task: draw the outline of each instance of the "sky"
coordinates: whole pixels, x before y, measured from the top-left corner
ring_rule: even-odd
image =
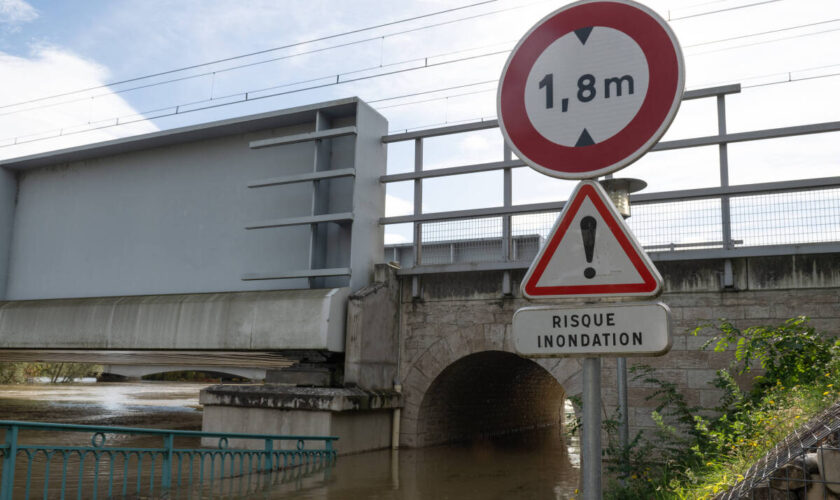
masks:
[[[495,118],[496,84],[509,51],[531,25],[567,2],[527,0],[433,0],[391,1],[288,0],[74,1],[0,0],[0,158],[14,157],[82,144],[352,96],[366,100],[387,118],[392,132]],[[834,0],[652,0],[645,3],[669,22],[681,43],[686,63],[686,86],[688,90],[740,82],[743,92],[727,97],[728,129],[732,132],[840,120],[840,2]],[[730,145],[731,184],[837,175],[839,133]],[[645,179],[648,192],[718,185],[716,146],[649,154],[619,175]],[[499,206],[502,200],[500,171],[424,181],[424,212]],[[501,160],[502,140],[498,130],[427,140],[425,155],[426,169]],[[552,179],[526,168],[514,170],[514,204],[564,200],[575,183]],[[714,99],[684,102],[664,140],[715,134]],[[413,203],[411,182],[388,185],[387,215],[409,214]],[[389,174],[413,169],[410,143],[389,145]],[[387,231],[390,243],[406,240],[405,227]]]

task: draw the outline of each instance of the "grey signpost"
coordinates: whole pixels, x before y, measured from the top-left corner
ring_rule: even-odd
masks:
[[[599,184],[592,180],[624,168],[647,152],[664,134],[677,112],[684,88],[684,64],[678,41],[664,20],[649,8],[628,0],[583,0],[555,10],[532,27],[513,49],[502,72],[498,89],[497,106],[500,127],[508,147],[533,169],[550,176],[582,181],[573,192],[522,282],[522,295],[531,300],[578,298],[581,303],[575,306],[542,306],[521,308],[514,316],[512,330],[517,353],[530,357],[583,356],[583,429],[582,454],[584,499],[601,499],[600,385],[601,357],[664,355],[671,346],[670,310],[660,302],[614,302],[615,298],[648,299],[661,294],[661,277]],[[602,303],[604,296],[613,298],[611,303]]]

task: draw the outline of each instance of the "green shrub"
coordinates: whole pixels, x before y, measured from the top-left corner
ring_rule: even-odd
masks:
[[[605,429],[610,437],[605,452],[608,463],[607,469],[620,480],[612,482],[604,497],[615,499],[646,498],[710,498],[742,479],[744,471],[797,426],[840,398],[840,341],[817,332],[804,317],[796,317],[775,326],[756,326],[740,329],[725,319],[714,325],[704,325],[694,330],[694,335],[713,327],[717,333],[703,348],[713,345],[716,352],[722,352],[734,346],[734,361],[728,369],[719,371],[713,383],[723,394],[715,409],[716,417],[706,418],[700,415],[701,408],[690,406],[676,385],[659,378],[654,369],[640,364],[631,368],[635,380],[640,380],[655,388],[647,399],[656,403],[652,416],[658,429],[652,438],[639,433],[625,449],[614,443],[615,424],[611,419],[605,422]],[[736,384],[735,375],[753,374],[751,390],[745,392]]]

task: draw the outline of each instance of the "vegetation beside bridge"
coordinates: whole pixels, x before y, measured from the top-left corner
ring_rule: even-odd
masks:
[[[45,379],[50,383],[60,383],[71,382],[76,379],[87,377],[96,377],[102,373],[102,366],[93,364],[82,363],[41,362],[9,362],[0,364],[0,384],[18,384],[37,379]]]
[[[724,394],[714,411],[687,404],[687,398],[676,385],[658,378],[655,370],[646,366],[633,367],[633,376],[656,388],[649,398],[658,402],[653,417],[657,425],[656,436],[637,435],[625,449],[617,444],[617,420],[607,420],[604,425],[610,437],[605,453],[609,463],[607,470],[615,476],[604,497],[612,499],[707,499],[721,493],[742,479],[750,466],[772,449],[788,434],[840,398],[840,341],[816,330],[805,317],[796,317],[774,326],[756,326],[740,329],[728,320],[696,328],[694,335],[713,327],[718,334],[702,348],[712,348],[718,352],[734,349],[734,361],[727,369],[719,371],[714,383]],[[745,377],[752,382],[749,390],[742,390],[736,382],[736,377]]]

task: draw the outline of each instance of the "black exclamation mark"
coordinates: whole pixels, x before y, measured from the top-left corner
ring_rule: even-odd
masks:
[[[584,248],[587,263],[591,263],[593,258],[595,239],[595,234],[597,223],[595,218],[591,216],[582,217],[580,224]],[[589,279],[595,278],[596,270],[590,266],[584,269],[584,276]]]

